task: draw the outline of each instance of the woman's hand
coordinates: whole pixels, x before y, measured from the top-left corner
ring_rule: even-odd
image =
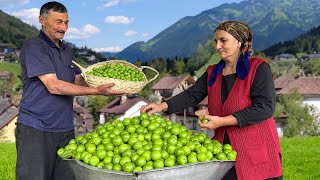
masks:
[[[147,115],[152,115],[152,114],[166,110],[168,108],[168,104],[165,102],[163,102],[159,104],[151,103],[147,105],[142,107],[140,110],[141,113],[147,112],[149,114]]]
[[[202,109],[204,110],[199,110],[195,112],[195,116],[196,114],[199,118],[199,116],[209,115],[208,109]]]
[[[202,131],[203,130],[214,130],[220,127],[225,126],[237,126],[238,124],[237,118],[232,115],[225,116],[223,117],[217,116],[213,116],[206,114],[208,115],[204,115],[203,118],[208,120],[208,123],[206,124],[200,122],[202,121],[198,121],[198,124]]]
[[[208,123],[206,124],[202,123],[199,119],[198,123],[198,127],[199,126],[201,130],[214,130],[220,127],[221,125],[221,117],[217,116],[213,116],[206,114],[208,115],[204,115],[203,118],[208,120]]]

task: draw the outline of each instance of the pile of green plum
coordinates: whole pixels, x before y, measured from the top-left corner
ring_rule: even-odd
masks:
[[[82,136],[78,136],[70,141],[68,145],[58,150],[57,153],[61,158],[66,159],[72,158],[78,160],[95,167],[111,170],[128,172],[129,173],[160,168],[169,167],[191,163],[204,162],[212,160],[236,160],[237,153],[230,144],[226,144],[222,145],[219,141],[213,140],[207,137],[205,133],[192,132],[185,126],[173,122],[157,115],[149,115],[143,112],[140,116],[136,116],[132,118],[124,118],[122,121],[118,120],[98,126],[94,132]]]
[[[113,64],[109,64],[99,67],[91,69],[93,70],[86,73],[89,75],[111,78],[116,79],[132,81],[145,81],[145,77],[142,71],[134,68],[132,67],[126,66],[120,63],[117,63]]]

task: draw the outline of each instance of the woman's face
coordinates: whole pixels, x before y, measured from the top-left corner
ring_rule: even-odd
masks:
[[[216,43],[216,49],[219,54],[220,58],[225,61],[229,61],[234,62],[232,61],[237,61],[241,51],[240,49],[241,45],[241,43],[230,34],[225,31],[221,30],[217,30],[214,34],[214,40]]]

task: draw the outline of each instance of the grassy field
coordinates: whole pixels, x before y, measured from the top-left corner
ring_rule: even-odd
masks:
[[[20,63],[12,63],[4,62],[0,62],[0,71],[8,71],[14,74],[15,78],[16,77],[21,74],[21,67]],[[78,59],[76,60],[82,67],[86,68],[88,65],[86,61],[85,63],[85,61],[81,59]]]
[[[297,180],[303,180],[305,179],[316,180],[320,179],[319,162],[320,164],[320,137],[301,137],[299,138],[291,138],[281,139],[281,146],[283,153],[283,161],[284,179]]]
[[[8,71],[14,74],[15,77],[17,77],[17,75],[21,74],[21,68],[19,63],[12,63],[4,62],[0,62],[0,71]]]
[[[15,169],[16,157],[16,153],[15,144],[13,143],[0,143],[0,180],[14,180],[15,178]]]
[[[320,158],[319,153],[320,155],[320,137],[300,137],[296,138],[287,138],[281,139],[281,146],[283,153],[283,161],[284,179],[295,180],[316,180],[320,179],[320,173],[319,168]],[[15,180],[15,167],[16,155],[15,144],[11,143],[0,143],[0,180]]]

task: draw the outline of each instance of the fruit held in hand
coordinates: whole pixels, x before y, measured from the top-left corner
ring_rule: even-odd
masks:
[[[208,124],[208,120],[203,117],[205,116],[200,115],[198,119],[200,119],[198,120],[202,122],[200,123],[207,124]]]

